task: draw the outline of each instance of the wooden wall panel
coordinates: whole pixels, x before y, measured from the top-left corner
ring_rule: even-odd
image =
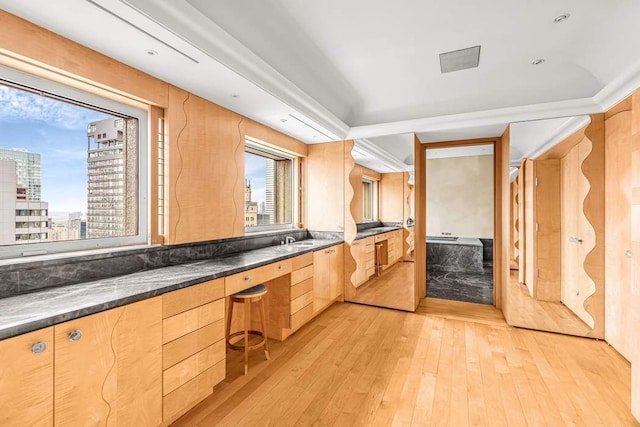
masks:
[[[634,309],[630,306],[632,278],[632,258],[625,253],[631,249],[631,168],[632,158],[631,135],[631,124],[632,115],[630,102],[627,108],[613,114],[607,113],[605,124],[605,245],[605,340],[627,359],[631,361],[632,323],[632,313]]]
[[[140,102],[166,107],[168,103],[168,84],[160,80],[45,29],[6,12],[0,9],[0,37],[2,44],[0,51],[0,64],[61,82],[83,90],[88,90],[126,103],[126,98]]]
[[[536,225],[535,236],[535,263],[536,275],[535,296],[536,300],[559,302],[561,298],[561,258],[560,235],[561,231],[560,168],[560,161],[556,159],[551,160],[535,161],[535,221]]]
[[[525,215],[525,185],[526,163],[527,159],[522,159],[520,164],[518,180],[518,189],[519,199],[518,210],[519,226],[518,231],[519,249],[518,282],[524,284],[526,280],[526,271],[527,267],[526,262],[526,245],[525,224],[526,220]]]
[[[397,172],[395,173],[385,173],[381,174],[380,185],[380,192],[379,197],[380,203],[379,220],[385,222],[404,222],[405,218],[405,199],[404,192],[406,183],[408,180],[408,175],[404,172]]]
[[[346,181],[344,164],[346,141],[309,145],[307,161],[307,192],[309,196],[307,202],[307,218],[306,225],[308,229],[318,231],[328,231],[345,232],[345,197],[344,199]]]
[[[522,165],[524,184],[523,203],[524,207],[523,226],[524,231],[525,265],[526,265],[524,278],[524,282],[528,288],[529,294],[533,297],[535,294],[535,278],[536,274],[535,251],[535,218],[534,214],[535,194],[535,177],[534,162],[526,158]]]
[[[173,244],[219,239],[244,235],[244,146],[243,117],[175,87],[171,87],[168,118],[165,123],[168,128],[169,164],[169,212],[167,242]]]
[[[632,201],[631,220],[632,232],[631,236],[633,256],[633,272],[631,294],[628,304],[632,311],[632,332],[630,354],[631,352],[632,376],[631,386],[632,392],[631,405],[632,411],[636,419],[640,420],[640,310],[637,309],[640,305],[640,90],[632,96],[632,117],[631,140],[632,153],[631,158],[631,195]]]
[[[414,161],[415,179],[414,189],[415,211],[415,223],[414,227],[415,233],[415,250],[414,287],[414,307],[417,308],[421,298],[424,298],[426,294],[426,270],[427,266],[426,253],[426,237],[427,233],[426,224],[426,175],[427,171],[426,154],[425,148],[417,136],[414,136]]]
[[[362,190],[363,166],[355,164],[350,173],[349,174],[349,182],[353,192],[353,196],[350,205],[350,212],[355,223],[363,223],[363,192]]]
[[[503,294],[504,290],[508,285],[510,275],[509,264],[509,255],[508,251],[509,243],[509,175],[510,143],[510,127],[507,127],[502,137],[495,140],[494,151],[494,264],[494,305],[498,308],[503,308]]]

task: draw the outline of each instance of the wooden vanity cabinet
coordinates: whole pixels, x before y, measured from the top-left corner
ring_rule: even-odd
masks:
[[[225,279],[221,278],[162,295],[163,339],[162,353],[163,371],[163,420],[166,425],[174,421],[213,392],[213,387],[224,379],[226,374],[225,309]]]
[[[53,426],[53,371],[54,355],[53,327],[50,327],[0,341],[0,409],[0,426]]]
[[[54,327],[55,352],[54,371],[54,391],[55,425],[77,425],[80,420],[83,425],[113,425],[158,426],[162,421],[162,305],[160,296],[59,324]]]
[[[313,271],[314,313],[320,311],[329,305],[344,292],[344,271],[343,244],[341,244],[313,252]]]

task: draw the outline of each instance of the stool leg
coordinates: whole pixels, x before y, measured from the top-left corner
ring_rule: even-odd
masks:
[[[248,359],[249,337],[249,331],[251,328],[251,304],[250,300],[244,302],[244,359],[245,363],[244,370],[244,375],[248,374]]]
[[[262,329],[264,337],[264,350],[266,358],[266,360],[270,360],[270,358],[268,348],[268,342],[266,324],[266,320],[264,304],[264,299],[261,297],[259,302],[261,314],[261,319]]]
[[[231,333],[231,325],[233,309],[234,302],[233,297],[229,297],[228,300],[228,315],[226,321],[226,334],[225,338],[227,345],[228,348],[230,344],[229,337]]]

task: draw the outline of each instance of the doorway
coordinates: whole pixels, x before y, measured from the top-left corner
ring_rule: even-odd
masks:
[[[493,305],[493,287],[494,196],[493,173],[494,165],[493,144],[459,147],[426,149],[427,191],[426,242],[427,264],[427,273],[426,294],[428,298],[433,298]]]

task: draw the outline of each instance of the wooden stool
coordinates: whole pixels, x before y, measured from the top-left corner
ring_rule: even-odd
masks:
[[[227,321],[226,330],[226,341],[229,348],[236,350],[244,350],[244,362],[245,360],[244,372],[245,376],[248,372],[248,351],[259,348],[264,346],[265,355],[267,360],[270,360],[268,349],[268,340],[266,334],[266,321],[263,296],[268,292],[268,288],[264,284],[259,284],[238,293],[234,295],[230,296]],[[244,304],[244,329],[231,334],[231,325],[234,303]],[[262,331],[254,330],[251,329],[251,302],[259,303],[261,315],[261,321]],[[261,337],[261,341],[249,346],[249,335]],[[231,343],[231,339],[239,336],[244,336],[243,344],[235,344]]]

